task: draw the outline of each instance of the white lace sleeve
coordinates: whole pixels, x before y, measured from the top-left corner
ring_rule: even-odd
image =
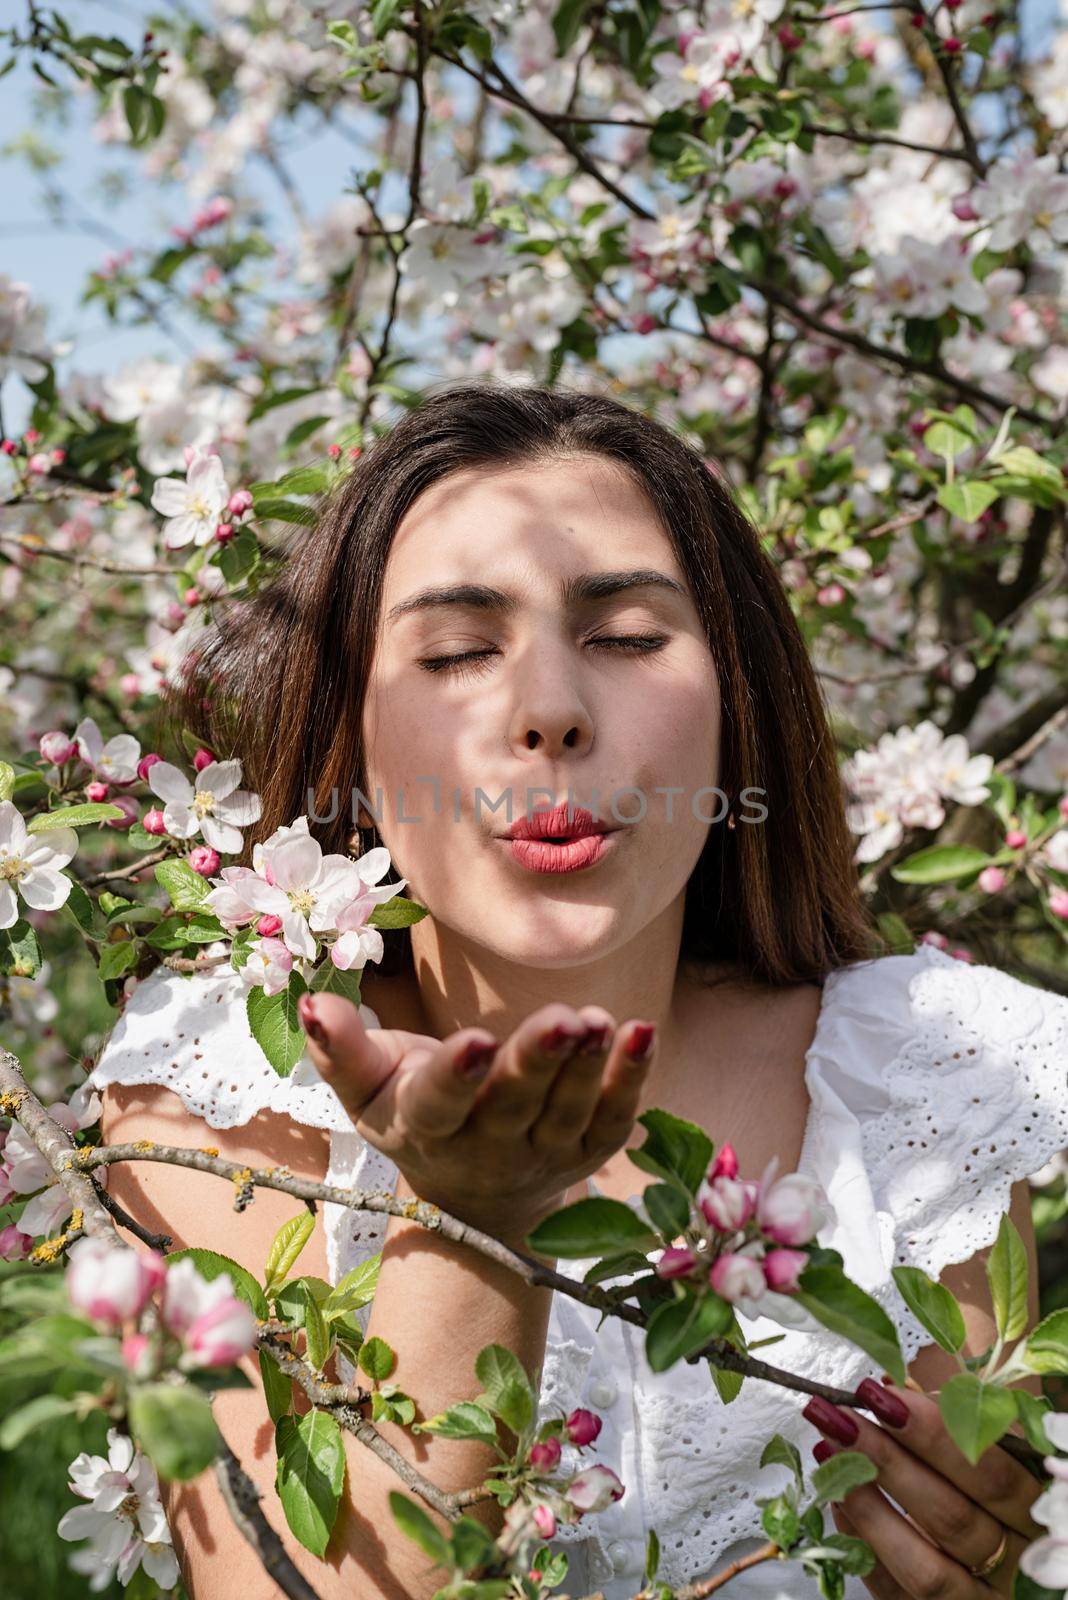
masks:
[[[324,1181],[337,1187],[394,1191],[397,1167],[358,1134],[332,1088],[322,1080],[306,1055],[287,1078],[277,1075],[248,1029],[244,987],[238,974],[228,967],[210,974],[185,976],[160,966],[135,987],[88,1080],[98,1090],[109,1084],[160,1084],[178,1095],[186,1109],[216,1129],[244,1125],[263,1110],[290,1116],[297,1122],[330,1131],[330,1158]],[[329,1276],[332,1282],[380,1249],[387,1218],[326,1202],[323,1211]],[[360,1006],[361,1017],[367,1027],[378,1027],[378,1018],[370,1007]],[[366,1324],[368,1306],[356,1315]]]
[[[916,1265],[936,1279],[948,1265],[965,1261],[993,1242],[1014,1182],[1037,1171],[1068,1142],[1068,1000],[990,967],[963,963],[925,944],[914,953],[856,965],[838,974],[808,1065],[808,1082],[813,1108],[805,1152],[830,1195],[837,1221],[835,1241],[856,1278],[880,1297],[902,1329],[908,1359],[928,1340],[899,1298],[888,1273],[894,1264]]]

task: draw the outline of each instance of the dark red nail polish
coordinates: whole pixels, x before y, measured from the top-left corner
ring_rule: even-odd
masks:
[[[468,1079],[478,1079],[486,1076],[497,1052],[497,1044],[480,1040],[474,1040],[469,1042],[460,1055],[457,1063],[459,1074]]]
[[[837,1453],[833,1445],[826,1441],[821,1439],[814,1445],[812,1453],[817,1463],[821,1465]]]
[[[859,1434],[859,1428],[854,1419],[847,1413],[821,1397],[817,1396],[811,1399],[804,1409],[802,1414],[811,1424],[840,1444],[849,1446],[855,1443]]]
[[[322,1023],[315,1013],[314,1003],[311,997],[303,994],[298,1002],[298,1010],[305,1032],[316,1044],[325,1049],[328,1044],[328,1036]]]
[[[641,1023],[634,1026],[627,1049],[627,1054],[634,1060],[644,1060],[650,1052],[655,1032],[655,1024]]]
[[[876,1383],[872,1378],[866,1378],[857,1387],[857,1398],[879,1421],[896,1428],[903,1428],[909,1420],[910,1413],[906,1404],[898,1395]]]
[[[603,1052],[610,1030],[608,1025],[590,1025],[579,1047],[581,1053],[595,1054]]]
[[[583,1036],[584,1030],[578,1029],[568,1025],[557,1025],[543,1033],[539,1041],[539,1048],[546,1053],[558,1053],[565,1049],[574,1047]]]

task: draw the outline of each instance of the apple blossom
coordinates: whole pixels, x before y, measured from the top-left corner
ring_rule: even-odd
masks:
[[[145,831],[153,835],[161,836],[166,834],[167,830],[163,811],[157,808],[151,808],[144,814],[141,824]]]
[[[210,877],[220,869],[220,857],[217,851],[209,846],[197,846],[192,849],[186,859],[192,870],[205,877]]]
[[[281,931],[282,922],[280,917],[270,914],[264,914],[256,921],[256,929],[259,934],[265,937],[273,937]]]
[[[1008,880],[1004,871],[996,866],[989,866],[980,872],[977,879],[978,885],[985,893],[991,894],[1000,892],[1005,886]]]
[[[138,740],[129,734],[118,734],[105,742],[95,721],[91,718],[83,718],[76,727],[74,736],[81,758],[93,771],[99,780],[118,784],[131,783],[138,774],[140,747]]]
[[[109,785],[101,781],[91,781],[85,787],[85,795],[87,800],[91,802],[103,802],[107,800],[109,793]]]
[[[533,1509],[533,1519],[539,1534],[545,1540],[552,1540],[556,1533],[556,1516],[550,1507],[539,1502]]]
[[[120,817],[108,819],[104,825],[116,830],[124,831],[130,828],[138,821],[140,808],[136,799],[130,795],[119,795],[111,798],[110,802],[123,813]]]
[[[191,542],[200,545],[207,544],[213,537],[215,528],[228,501],[230,492],[226,483],[222,464],[218,456],[206,454],[198,450],[194,452],[188,466],[185,480],[172,477],[157,479],[149,503],[164,516],[163,540],[168,549],[179,548]]]
[[[185,1335],[185,1352],[181,1363],[183,1367],[233,1365],[252,1348],[256,1340],[257,1322],[251,1308],[243,1301],[229,1293],[220,1297],[190,1323]]]
[[[529,1455],[530,1465],[537,1470],[545,1472],[554,1470],[560,1461],[562,1452],[560,1442],[556,1437],[552,1436],[544,1440],[535,1443],[531,1448]]]
[[[93,1320],[115,1328],[140,1314],[155,1289],[161,1285],[166,1275],[166,1267],[162,1256],[154,1252],[138,1252],[131,1248],[94,1237],[82,1237],[69,1247],[66,1280],[67,1292],[72,1304]]]
[[[33,1247],[33,1236],[22,1231],[16,1223],[10,1223],[0,1231],[0,1260],[15,1261],[23,1259],[29,1255]]]
[[[89,1539],[89,1546],[71,1556],[71,1567],[89,1577],[89,1588],[95,1592],[106,1588],[116,1576],[121,1584],[128,1583],[139,1566],[163,1589],[171,1589],[179,1580],[180,1572],[160,1498],[155,1470],[129,1438],[113,1427],[107,1431],[108,1457],[104,1458],[82,1451],[70,1464],[70,1490],[89,1503],[67,1510],[58,1525],[59,1537],[68,1540]]]
[[[707,1182],[712,1183],[716,1178],[723,1177],[733,1179],[738,1176],[739,1168],[737,1156],[733,1147],[729,1142],[725,1142],[718,1151],[707,1173]]]
[[[218,760],[217,756],[211,751],[204,747],[199,747],[194,755],[192,765],[196,772],[200,772]]]
[[[595,1441],[601,1431],[602,1421],[598,1415],[585,1408],[577,1408],[568,1415],[565,1421],[565,1430],[571,1443],[581,1448]]]
[[[725,1252],[714,1262],[709,1274],[709,1281],[713,1290],[724,1299],[732,1303],[744,1300],[760,1300],[767,1286],[760,1260],[750,1255],[745,1255],[739,1252]]]
[[[661,1279],[669,1280],[685,1275],[693,1270],[697,1264],[697,1255],[687,1247],[668,1246],[662,1253],[657,1261],[655,1268],[656,1273]]]
[[[697,1203],[705,1219],[710,1226],[724,1232],[734,1232],[744,1227],[754,1213],[755,1197],[752,1185],[739,1179],[722,1176],[701,1185],[697,1195]]]
[[[624,1486],[613,1470],[605,1465],[595,1464],[586,1468],[575,1476],[565,1490],[565,1498],[580,1516],[588,1512],[599,1512],[624,1496]]]
[[[294,961],[293,955],[283,941],[272,937],[258,939],[252,947],[249,956],[239,970],[242,982],[249,988],[256,986],[261,987],[268,996],[281,992],[288,985]]]
[[[78,753],[78,744],[61,731],[53,731],[45,734],[40,738],[38,747],[42,757],[56,766],[60,766],[73,759]]]
[[[18,919],[17,895],[34,910],[56,910],[66,903],[72,888],[72,880],[59,870],[72,859],[78,848],[77,833],[71,828],[55,828],[31,835],[21,814],[12,801],[1,801],[0,806],[0,929],[12,927]]]
[[[762,1263],[766,1282],[769,1289],[781,1293],[792,1293],[797,1291],[801,1274],[809,1264],[808,1254],[800,1250],[784,1248],[770,1250],[765,1256]]]
[[[347,931],[353,935],[342,947],[340,964],[362,965],[367,958],[380,959],[374,952],[377,941],[362,938],[362,924],[374,906],[392,898],[406,882],[376,886],[390,865],[389,851],[379,846],[355,861],[338,854],[323,855],[320,845],[307,831],[307,818],[302,817],[254,850],[254,875],[260,879],[242,878],[236,893],[259,911],[281,917],[283,939],[293,954],[312,960],[316,956],[315,934],[326,934],[352,919],[361,925]]]
[[[756,1221],[762,1232],[781,1246],[795,1247],[811,1242],[828,1215],[826,1198],[819,1184],[798,1172],[776,1179],[778,1159],[773,1157],[761,1179],[756,1208]]]
[[[187,839],[200,832],[207,844],[217,851],[232,854],[239,852],[243,844],[240,829],[256,822],[260,815],[259,795],[237,788],[241,775],[241,761],[230,760],[205,764],[198,770],[194,786],[175,765],[162,761],[152,766],[148,774],[148,785],[164,802],[163,816],[167,832],[178,839]]]
[[[155,752],[149,752],[142,756],[138,762],[136,770],[138,777],[143,781],[147,781],[148,772],[151,767],[162,760],[162,756]]]

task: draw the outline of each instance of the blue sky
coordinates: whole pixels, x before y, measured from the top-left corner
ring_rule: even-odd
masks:
[[[46,177],[71,197],[73,215],[82,226],[59,229],[50,223],[42,199],[42,179],[9,146],[34,128],[38,83],[23,60],[4,81],[0,97],[0,174],[5,202],[0,227],[0,271],[27,283],[49,310],[48,329],[52,341],[77,340],[69,362],[80,370],[108,371],[139,355],[174,358],[182,353],[160,327],[116,328],[97,307],[78,304],[87,275],[113,248],[164,241],[170,227],[188,221],[192,207],[180,187],[155,184],[141,176],[139,159],[117,146],[100,145],[92,136],[93,98],[90,94],[69,96],[69,123],[65,129],[50,120],[39,123],[39,138],[62,154],[62,164]],[[308,212],[318,215],[345,191],[354,164],[371,165],[359,150],[360,118],[374,116],[356,109],[349,116],[350,139],[312,125],[288,129],[287,164],[296,177]],[[130,0],[58,0],[63,13],[75,28],[119,34],[132,43],[138,39],[151,6]],[[1055,23],[1058,0],[1023,0],[1029,53],[1041,51]],[[288,212],[274,176],[254,162],[247,169],[247,181],[281,223]],[[5,420],[9,430],[23,421],[27,394],[16,378],[4,385]],[[402,179],[384,198],[385,207],[404,203]],[[190,345],[204,345],[203,327],[187,328]],[[116,236],[112,243],[90,230],[102,227]],[[108,184],[109,175],[118,175],[122,187]]]

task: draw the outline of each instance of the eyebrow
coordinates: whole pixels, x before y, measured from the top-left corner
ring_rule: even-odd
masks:
[[[674,579],[654,569],[633,569],[581,574],[565,581],[561,587],[561,598],[566,609],[573,609],[582,604],[600,601],[633,588],[661,588],[687,599],[687,589]],[[390,609],[385,620],[392,623],[409,614],[444,607],[458,607],[512,614],[520,607],[514,595],[480,584],[455,584],[431,587],[413,594]]]

